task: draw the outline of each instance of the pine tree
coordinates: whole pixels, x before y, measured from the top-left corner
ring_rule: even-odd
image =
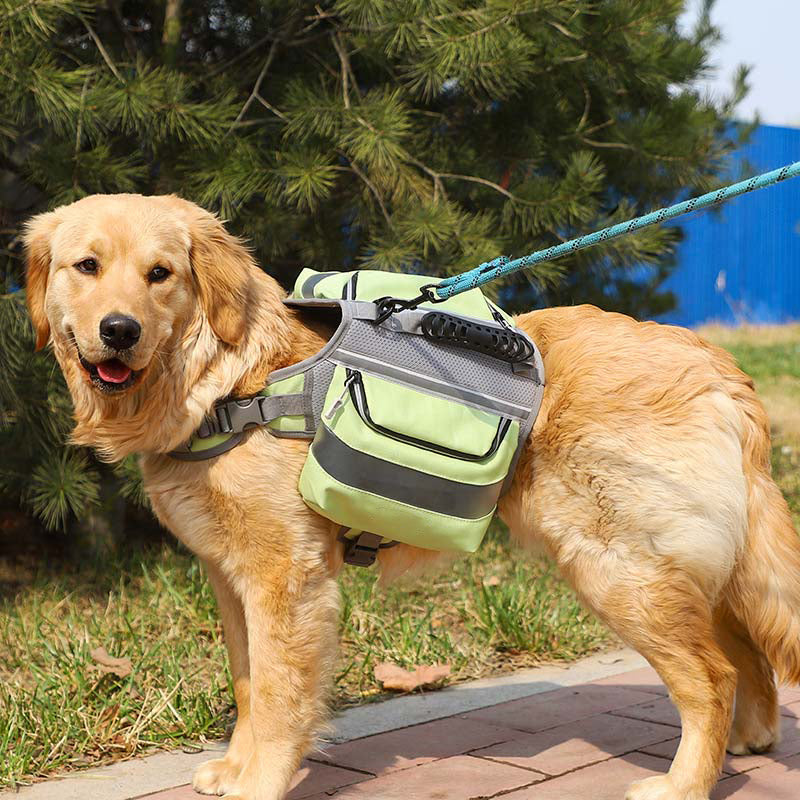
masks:
[[[34,354],[22,303],[20,224],[31,214],[94,192],[179,193],[221,213],[232,229],[250,239],[264,268],[288,286],[302,266],[405,270],[450,275],[498,255],[525,253],[715,186],[732,146],[728,118],[746,89],[742,70],[728,100],[715,103],[697,93],[694,81],[706,71],[718,33],[709,20],[710,1],[694,32],[684,32],[677,25],[685,0],[293,0],[139,1],[0,0],[0,95],[5,113],[0,123],[0,337],[1,493],[28,506],[49,526],[61,526],[98,502],[98,479],[108,471],[87,453],[65,447],[70,409],[62,381],[48,354]],[[642,315],[662,310],[672,301],[658,287],[668,273],[679,228],[646,230],[495,285],[508,308],[588,300]],[[123,487],[135,495],[135,470],[125,465]]]

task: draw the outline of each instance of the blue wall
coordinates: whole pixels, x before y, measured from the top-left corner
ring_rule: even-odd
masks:
[[[686,218],[681,224],[686,236],[678,251],[678,266],[664,285],[676,294],[679,304],[675,310],[659,317],[659,321],[688,326],[714,321],[732,324],[744,322],[761,323],[777,323],[800,319],[800,177],[786,183],[764,189],[728,202],[718,211],[703,212]],[[762,126],[754,132],[749,144],[739,151],[733,171],[735,181],[740,177],[740,161],[748,161],[754,175],[800,160],[800,129]]]

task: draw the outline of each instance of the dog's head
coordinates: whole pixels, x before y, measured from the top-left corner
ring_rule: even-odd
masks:
[[[192,321],[197,310],[203,312],[220,341],[238,345],[244,335],[249,272],[249,255],[211,213],[176,197],[149,197],[122,194],[92,196],[30,220],[25,237],[28,259],[27,298],[39,348],[52,337],[60,362],[66,358],[81,367],[85,381],[107,395],[124,393],[133,389]]]
[[[193,416],[195,426],[208,404],[229,389],[218,376],[207,377],[213,365],[235,357],[246,334],[255,269],[249,253],[236,238],[227,233],[216,217],[192,203],[173,196],[94,195],[31,219],[26,230],[28,304],[39,348],[51,341],[73,397],[77,421],[76,440],[99,447],[114,456],[147,446],[137,431],[168,413],[163,404],[179,405],[181,425],[175,422],[173,434],[161,433],[172,441]],[[191,402],[188,397],[202,379],[208,383],[208,397]],[[116,422],[116,438],[126,440],[125,446],[110,443],[108,425]]]

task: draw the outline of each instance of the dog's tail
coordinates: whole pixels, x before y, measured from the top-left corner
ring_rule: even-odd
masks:
[[[782,681],[800,684],[800,538],[795,531],[788,506],[780,490],[771,477],[769,424],[764,410],[752,389],[752,383],[740,372],[734,379],[736,400],[743,415],[743,465],[747,486],[748,532],[744,549],[726,589],[727,600],[736,615],[744,624],[754,641],[764,653]]]

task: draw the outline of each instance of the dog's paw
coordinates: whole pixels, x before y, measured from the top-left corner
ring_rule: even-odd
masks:
[[[770,751],[778,744],[780,739],[779,732],[763,727],[759,729],[747,731],[739,731],[734,728],[731,732],[727,747],[728,752],[735,755],[761,754]]]
[[[193,787],[196,792],[207,795],[220,795],[230,797],[225,793],[232,789],[242,769],[224,758],[207,761],[200,765],[196,770],[193,777]]]
[[[644,779],[631,785],[625,795],[625,800],[708,800],[707,795],[692,793],[688,794],[676,788],[667,774]]]

